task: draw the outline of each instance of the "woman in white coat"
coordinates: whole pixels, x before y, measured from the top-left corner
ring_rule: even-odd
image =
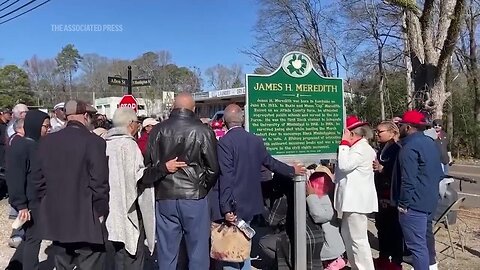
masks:
[[[338,160],[338,166],[335,174],[336,182],[334,202],[335,208],[342,219],[341,233],[345,243],[348,259],[353,269],[364,270],[374,270],[372,255],[368,239],[367,226],[368,223],[367,214],[378,211],[378,206],[377,197],[374,180],[373,163],[376,157],[374,149],[369,145],[368,140],[373,137],[373,133],[367,123],[361,121],[355,116],[348,116],[346,123],[347,128],[344,133],[339,147]]]

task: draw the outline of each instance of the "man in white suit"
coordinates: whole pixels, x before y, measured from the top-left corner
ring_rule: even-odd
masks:
[[[355,116],[348,116],[346,123],[346,129],[344,133],[339,147],[338,160],[338,169],[336,173],[336,183],[334,203],[335,207],[342,219],[342,223],[341,232],[345,243],[348,259],[353,269],[364,270],[374,270],[374,266],[367,233],[367,214],[378,211],[377,196],[374,181],[373,162],[376,156],[374,149],[368,144],[368,139],[373,137],[373,133],[366,122],[362,122]]]

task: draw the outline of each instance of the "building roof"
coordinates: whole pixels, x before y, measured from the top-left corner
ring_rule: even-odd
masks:
[[[195,101],[213,100],[218,99],[230,98],[241,97],[245,96],[245,87],[241,87],[239,88],[235,88],[219,90],[212,91],[206,92],[194,93],[193,96]]]

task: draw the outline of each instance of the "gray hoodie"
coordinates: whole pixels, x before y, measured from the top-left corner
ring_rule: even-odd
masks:
[[[338,259],[345,251],[345,248],[343,240],[341,236],[339,227],[337,223],[332,204],[328,195],[325,195],[321,197],[315,194],[311,194],[306,198],[307,202],[308,209],[311,216],[315,223],[321,224],[324,234],[325,239],[323,247],[321,251],[321,257],[322,261]]]

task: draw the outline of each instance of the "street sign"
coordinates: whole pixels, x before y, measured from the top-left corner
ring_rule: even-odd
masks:
[[[124,78],[112,77],[108,77],[108,84],[113,85],[125,86],[125,88],[128,84],[128,80]]]
[[[149,79],[135,79],[133,80],[132,81],[132,87],[148,86],[151,85],[151,80]]]
[[[132,108],[136,113],[137,111],[138,104],[137,101],[133,95],[124,95],[120,101],[118,105],[119,108],[125,107],[128,108]]]
[[[113,85],[117,85],[127,87],[127,94],[130,95],[132,94],[132,87],[148,86],[152,83],[150,79],[138,79],[132,80],[132,73],[131,66],[127,66],[127,78],[115,77],[108,77],[108,84]]]
[[[313,68],[311,60],[306,54],[299,52],[289,52],[283,58],[280,67],[273,73],[269,75],[260,75],[254,74],[246,76],[246,94],[247,98],[246,123],[248,130],[262,137],[270,153],[284,160],[306,160],[318,163],[320,158],[336,158],[336,153],[343,131],[344,108],[343,99],[343,79],[321,77]]]

